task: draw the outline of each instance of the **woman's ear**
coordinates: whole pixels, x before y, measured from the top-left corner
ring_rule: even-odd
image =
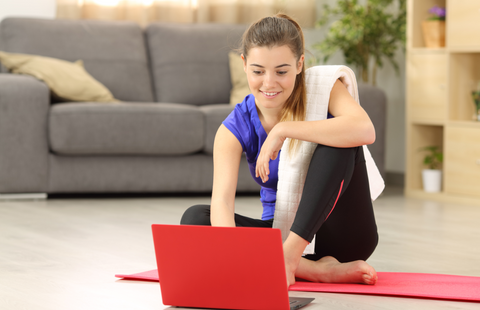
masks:
[[[247,68],[246,70],[246,60],[243,54],[241,54],[241,56],[243,63],[244,70],[246,73]]]
[[[302,70],[304,63],[304,59],[305,59],[304,55],[301,55],[301,56],[298,62],[297,67],[297,74],[300,74]]]

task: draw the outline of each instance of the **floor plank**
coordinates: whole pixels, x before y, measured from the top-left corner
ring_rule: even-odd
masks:
[[[70,309],[170,309],[162,304],[158,283],[116,280],[113,274],[140,272],[156,268],[150,226],[154,223],[177,224],[184,210],[193,204],[210,203],[208,196],[163,197],[90,198],[0,201],[0,309]],[[480,224],[480,206],[445,203],[405,198],[400,189],[390,188],[374,203],[380,238],[379,246],[368,262],[380,271],[435,273],[480,276]],[[305,310],[324,309],[480,309],[480,304],[474,303],[345,294],[290,292],[291,296],[313,296],[316,300]],[[258,197],[242,196],[237,198],[237,212],[254,217],[261,217],[261,205]]]

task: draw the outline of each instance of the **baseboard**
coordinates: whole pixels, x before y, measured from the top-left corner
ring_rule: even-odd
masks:
[[[32,200],[47,199],[47,194],[45,193],[16,193],[14,194],[0,194],[0,200]]]
[[[405,174],[400,172],[386,172],[386,176],[385,181],[386,185],[389,186],[404,187],[405,183]]]

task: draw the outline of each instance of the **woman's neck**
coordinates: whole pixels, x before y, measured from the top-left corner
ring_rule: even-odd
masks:
[[[267,134],[269,134],[270,130],[276,125],[280,122],[281,108],[271,109],[264,108],[257,104],[256,105],[257,113],[258,115],[262,125]]]

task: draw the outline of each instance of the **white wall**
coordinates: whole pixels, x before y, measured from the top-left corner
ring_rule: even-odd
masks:
[[[386,61],[384,61],[384,67],[378,70],[377,75],[377,86],[385,91],[387,97],[386,142],[386,172],[405,173],[405,55],[399,50],[396,55],[396,60],[400,68],[400,73],[398,76],[393,67]],[[306,48],[313,52],[312,44],[322,41],[327,33],[327,29],[304,29]],[[341,52],[338,52],[332,56],[326,64],[330,64],[334,65],[345,64],[344,58]],[[317,6],[317,11],[319,13],[325,3],[334,6],[337,0],[316,0]]]
[[[4,18],[9,16],[24,17],[54,18],[56,13],[56,0],[0,0],[0,21]]]

